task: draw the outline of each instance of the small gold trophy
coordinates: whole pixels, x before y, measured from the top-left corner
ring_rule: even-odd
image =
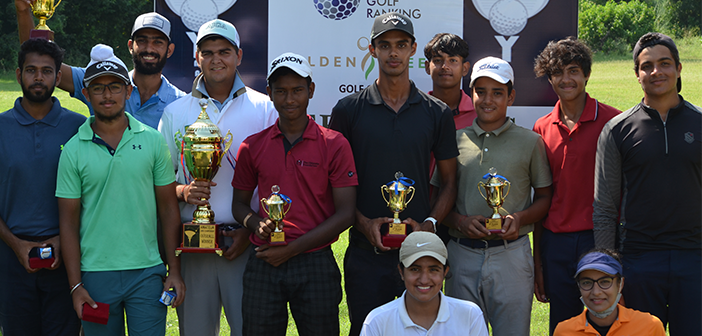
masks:
[[[290,209],[291,205],[291,200],[286,196],[280,193],[280,187],[274,184],[271,188],[272,194],[267,198],[262,198],[261,201],[262,209],[275,224],[275,228],[273,232],[271,232],[269,239],[268,244],[273,246],[280,245],[286,245],[284,227],[283,219],[284,217]],[[287,210],[285,207],[287,203]]]
[[[389,224],[388,233],[382,236],[382,244],[387,247],[400,247],[407,234],[406,224],[402,223],[399,218],[399,213],[404,210],[413,197],[416,189],[413,187],[414,181],[408,178],[404,177],[403,173],[399,171],[395,173],[395,180],[390,182],[385,185],[381,186],[381,193],[388,207],[393,213],[394,217],[393,222]],[[406,199],[409,193],[409,200]]]
[[[32,12],[33,14],[39,21],[38,25],[30,32],[30,38],[41,38],[49,40],[54,40],[54,34],[46,24],[47,20],[52,17],[55,11],[56,7],[60,4],[61,0],[59,0],[54,6],[54,0],[37,0],[35,3],[31,4]]]
[[[181,141],[181,160],[186,165],[191,177],[198,181],[212,181],[220,167],[221,161],[231,145],[232,135],[229,131],[224,140],[218,128],[210,119],[206,111],[208,103],[207,99],[200,99],[199,103],[201,111],[195,123],[186,128],[186,132]],[[181,245],[175,252],[177,257],[181,252],[198,253],[216,253],[221,256],[223,252],[219,246],[219,235],[218,224],[214,222],[215,214],[208,203],[197,207],[193,214],[193,221],[183,224],[183,241]],[[176,143],[178,143],[179,134],[176,134]]]
[[[492,208],[493,212],[491,217],[486,219],[486,227],[492,234],[501,232],[504,217],[500,213],[501,209],[503,213],[508,214],[502,207],[505,198],[509,193],[511,183],[504,177],[497,174],[496,168],[492,167],[489,170],[488,174],[484,175],[482,179],[487,179],[487,183],[479,182],[478,184],[478,188],[481,195],[487,202],[488,206]],[[507,191],[503,192],[506,185]],[[483,194],[483,188],[487,195]]]

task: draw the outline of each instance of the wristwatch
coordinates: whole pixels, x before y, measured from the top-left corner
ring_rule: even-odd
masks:
[[[437,226],[436,228],[437,222],[437,221],[435,218],[431,217],[427,217],[424,221],[424,222],[428,221],[432,222],[434,233],[438,232],[437,231]]]

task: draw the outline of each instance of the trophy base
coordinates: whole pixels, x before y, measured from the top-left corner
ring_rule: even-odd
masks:
[[[213,223],[202,224],[198,223],[189,222],[183,223],[182,232],[182,242],[180,247],[176,248],[175,255],[178,256],[182,253],[215,253],[220,256],[222,256],[223,252],[219,245],[220,232],[219,231],[219,224]]]
[[[268,245],[273,246],[283,246],[288,244],[285,240],[285,233],[283,232],[271,232],[271,234],[268,241]]]
[[[491,234],[494,234],[501,233],[503,221],[503,218],[486,218],[485,223],[486,227]]]
[[[382,242],[383,246],[390,247],[401,247],[402,242],[406,239],[406,235],[399,235],[389,234],[382,237]]]
[[[54,32],[50,30],[40,30],[34,29],[30,31],[30,38],[36,38],[45,39],[51,41],[55,40],[54,39]]]
[[[29,258],[29,267],[36,269],[43,268],[50,268],[53,263],[56,259],[54,258],[43,259],[35,257],[31,257],[33,258]]]

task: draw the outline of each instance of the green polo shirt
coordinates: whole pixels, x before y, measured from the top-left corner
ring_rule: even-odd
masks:
[[[81,271],[113,271],[148,268],[161,263],[157,240],[157,210],[154,186],[165,186],[175,181],[170,155],[163,136],[156,130],[146,126],[127,113],[129,124],[117,148],[110,150],[91,128],[95,116],[90,117],[64,147],[59,161],[56,197],[81,200],[80,229]]]
[[[457,159],[457,178],[458,190],[456,202],[456,211],[462,215],[481,215],[488,217],[492,214],[492,210],[478,190],[479,181],[487,182],[482,178],[494,166],[497,170],[497,174],[504,176],[511,184],[510,191],[504,202],[503,207],[510,214],[528,208],[532,203],[531,188],[541,188],[550,186],[552,182],[550,170],[543,141],[537,133],[514,124],[512,120],[508,119],[501,127],[493,131],[487,132],[481,129],[477,122],[456,132],[459,155]],[[527,234],[533,230],[533,222],[520,228],[519,235]],[[468,237],[452,227],[449,232],[452,236],[460,238]],[[438,186],[438,174],[435,173],[432,184]]]

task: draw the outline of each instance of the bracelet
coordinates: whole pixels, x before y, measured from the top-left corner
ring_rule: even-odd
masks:
[[[248,229],[247,221],[253,216],[253,213],[251,212],[250,211],[244,219],[242,223],[243,226]]]
[[[75,286],[74,285],[70,291],[69,296],[73,294],[76,289],[81,286],[83,286],[83,282],[81,282],[77,283]]]

